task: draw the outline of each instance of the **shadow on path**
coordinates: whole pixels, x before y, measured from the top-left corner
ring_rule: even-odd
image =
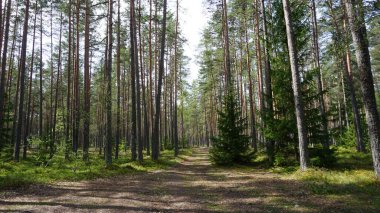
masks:
[[[161,170],[153,172],[127,176],[122,176],[91,181],[57,183],[49,186],[32,186],[23,192],[10,195],[0,200],[0,211],[59,212],[358,212],[358,210],[344,204],[338,200],[310,194],[302,183],[290,180],[286,180],[275,174],[256,169],[249,171],[242,171],[224,168],[217,168],[211,165],[208,156],[208,150],[204,148],[194,149],[193,155],[188,157],[182,162],[166,170]]]

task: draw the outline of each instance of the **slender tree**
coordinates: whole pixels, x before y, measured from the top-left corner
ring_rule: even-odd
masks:
[[[177,48],[178,44],[178,33],[179,17],[178,13],[179,9],[179,4],[178,0],[176,0],[176,19],[175,36],[175,40],[174,65],[174,119],[173,123],[174,123],[173,127],[174,137],[174,155],[178,157],[179,151],[178,132],[178,128],[177,123],[178,125],[177,116],[177,92],[178,94],[177,87],[177,83],[178,63],[178,58],[177,54],[178,54]]]
[[[301,170],[304,171],[307,169],[308,152],[307,151],[307,138],[305,124],[304,109],[303,104],[301,99],[302,93],[301,95],[300,80],[300,75],[298,66],[297,51],[295,44],[295,39],[292,22],[291,15],[290,5],[289,0],[283,0],[283,6],[287,37],[288,49],[291,69],[292,75],[292,84],[294,97],[295,109],[297,123],[298,137],[299,143],[300,165]]]
[[[317,70],[317,85],[319,96],[319,106],[320,114],[322,118],[322,129],[324,136],[324,138],[322,142],[324,149],[328,149],[329,147],[329,143],[327,127],[327,121],[326,114],[324,97],[323,92],[322,78],[321,73],[319,49],[318,29],[317,16],[316,11],[315,0],[312,0],[311,3],[312,22],[313,40],[314,65]]]
[[[137,133],[138,154],[138,158],[139,162],[143,162],[143,148],[142,131],[141,110],[141,100],[140,79],[140,75],[139,58],[137,40],[137,33],[139,33],[140,35],[140,43],[142,39],[140,34],[136,29],[136,24],[135,17],[134,15],[133,26],[135,30],[134,31],[134,40],[133,38],[134,44],[134,52],[135,64],[136,80],[135,78],[136,86],[136,109],[137,125],[137,129],[136,133]],[[134,1],[131,1],[131,4],[133,4],[133,9],[135,8],[134,5]],[[139,6],[139,12],[141,8]],[[140,20],[139,22],[139,27],[140,25]],[[140,49],[142,48],[140,44]],[[140,57],[141,57],[142,60],[142,54]],[[142,68],[142,64],[140,64],[141,66]]]
[[[0,131],[4,130],[3,129],[4,117],[5,112],[4,111],[5,89],[6,65],[7,53],[8,49],[9,29],[10,25],[11,7],[11,2],[13,1],[8,0],[6,10],[6,16],[4,36],[4,43],[3,47],[4,47],[2,54],[1,63],[1,70],[0,89]]]
[[[71,119],[70,120],[71,96],[71,66],[72,42],[72,29],[71,8],[72,0],[69,0],[68,7],[68,43],[67,72],[67,87],[66,108],[66,131],[65,138],[66,144],[65,155],[65,159],[69,159],[69,155],[70,139],[71,139],[70,134],[70,129],[71,123],[70,125]]]
[[[83,141],[83,160],[88,161],[89,156],[88,155],[89,146],[90,116],[90,83],[91,85],[90,78],[90,58],[89,54],[90,50],[90,9],[91,5],[90,4],[90,0],[86,0],[85,5],[86,3],[85,12],[85,20],[84,51],[85,51],[84,56],[84,85],[85,89],[84,96],[84,118]]]
[[[108,44],[107,53],[106,68],[105,70],[107,86],[106,93],[107,93],[106,98],[105,109],[106,107],[106,137],[105,156],[105,160],[108,167],[112,164],[112,41],[113,43],[112,35],[112,31],[113,21],[112,17],[113,11],[113,0],[109,0],[108,3],[109,10],[108,11],[108,38],[107,46]]]
[[[364,17],[363,1],[359,0],[354,1],[350,0],[345,0],[345,6],[351,31],[351,34],[355,48],[356,58],[359,71],[359,75],[365,110],[368,132],[370,139],[371,148],[374,167],[375,175],[380,179],[380,123],[375,96],[374,85],[371,67],[371,61],[369,52],[367,34]]]
[[[39,136],[42,137],[44,132],[43,129],[43,23],[43,2],[44,1],[40,0],[40,51],[39,72],[39,116]]]
[[[135,41],[136,37],[135,16],[135,9],[134,0],[131,0],[130,5],[130,52],[131,74],[131,95],[132,107],[131,114],[132,120],[131,141],[131,145],[132,159],[134,162],[137,158],[137,149],[136,145],[137,139],[137,125],[136,118],[137,120],[136,97],[136,75],[138,67],[137,66],[136,67],[138,58],[137,60],[136,54],[137,50],[135,46],[138,43]]]
[[[28,105],[26,117],[26,122],[25,124],[26,126],[24,130],[24,136],[23,141],[24,139],[23,150],[23,159],[26,159],[27,155],[28,140],[27,140],[29,135],[30,129],[30,120],[32,100],[32,91],[33,73],[34,65],[35,45],[36,26],[37,14],[37,3],[35,3],[35,11],[33,25],[33,32],[32,51],[31,62],[29,80],[29,86],[28,101]]]
[[[116,57],[116,62],[117,82],[117,113],[116,118],[117,116],[116,128],[115,153],[115,159],[118,159],[119,150],[120,138],[120,120],[121,122],[120,115],[120,97],[121,89],[120,68],[121,70],[120,61],[120,50],[121,46],[120,37],[120,24],[121,26],[120,19],[120,0],[118,0],[117,17],[117,43],[116,52],[117,50]]]
[[[59,37],[58,56],[57,75],[56,83],[55,87],[54,108],[53,116],[52,139],[54,142],[56,139],[56,127],[57,117],[58,101],[59,91],[61,78],[60,77],[61,73],[61,69],[62,51],[62,35],[63,19],[63,15],[61,11],[60,18],[60,30]]]
[[[164,70],[165,45],[166,37],[166,23],[167,13],[166,15],[167,7],[167,0],[164,0],[163,7],[163,16],[161,34],[161,43],[160,52],[158,80],[156,97],[155,98],[155,102],[156,106],[155,112],[154,125],[152,143],[152,159],[154,160],[158,160],[159,154],[159,125],[160,121],[161,105],[161,94],[162,82]]]
[[[25,16],[23,30],[22,45],[21,49],[20,70],[20,98],[18,110],[17,135],[16,138],[16,142],[14,148],[14,159],[15,161],[19,161],[20,146],[23,133],[22,128],[23,128],[24,114],[24,95],[25,85],[26,61],[27,37],[28,33],[29,9],[30,5],[30,0],[26,0],[25,5]]]

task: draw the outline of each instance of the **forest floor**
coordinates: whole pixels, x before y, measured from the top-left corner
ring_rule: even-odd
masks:
[[[378,202],[380,198],[380,194],[368,194],[359,190],[340,191],[324,194],[316,193],[310,185],[306,182],[288,175],[278,174],[265,169],[241,167],[216,167],[211,164],[208,158],[208,150],[204,148],[195,148],[191,156],[185,156],[181,162],[166,169],[99,179],[87,181],[71,182],[57,182],[53,184],[45,185],[36,184],[15,189],[0,192],[0,212],[375,212],[379,210]],[[351,187],[349,186],[335,186],[339,187]]]

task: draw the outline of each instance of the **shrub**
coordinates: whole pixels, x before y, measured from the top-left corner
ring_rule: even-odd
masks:
[[[240,110],[231,90],[226,94],[224,106],[224,110],[219,112],[220,119],[219,117],[218,123],[219,135],[212,138],[213,146],[210,150],[210,160],[216,164],[222,165],[226,165],[234,163],[238,163],[249,162],[252,157],[252,153],[249,148],[249,137],[243,134],[246,127],[246,123],[245,119],[240,118]]]
[[[337,159],[335,155],[336,149],[334,148],[328,149],[324,149],[321,147],[315,147],[313,148],[309,148],[310,161],[311,165],[319,167],[327,167],[325,168],[331,167],[335,165],[337,161]]]

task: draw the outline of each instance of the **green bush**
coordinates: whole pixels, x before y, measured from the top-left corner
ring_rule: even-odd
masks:
[[[213,146],[210,150],[210,158],[213,163],[220,165],[226,165],[236,163],[241,163],[248,162],[252,159],[253,155],[249,148],[249,137],[243,134],[246,127],[246,120],[241,118],[240,117],[240,110],[234,98],[232,90],[230,90],[225,98],[224,107],[223,111],[218,112],[220,117],[218,122],[219,136],[211,138]]]
[[[291,150],[291,149],[283,148],[285,149],[281,152],[276,152],[274,159],[274,166],[280,167],[284,167],[295,166],[298,164],[297,159],[296,159],[294,151]]]
[[[45,138],[42,139],[37,137],[35,137],[29,139],[29,144],[34,145],[37,147],[37,151],[34,156],[36,164],[41,165],[47,166],[50,160],[51,160],[50,145],[50,140]]]
[[[313,148],[309,148],[310,161],[311,165],[318,167],[325,167],[327,168],[332,167],[336,164],[337,160],[336,155],[335,156],[336,149],[334,148],[328,149],[324,149],[321,147],[315,147]]]

